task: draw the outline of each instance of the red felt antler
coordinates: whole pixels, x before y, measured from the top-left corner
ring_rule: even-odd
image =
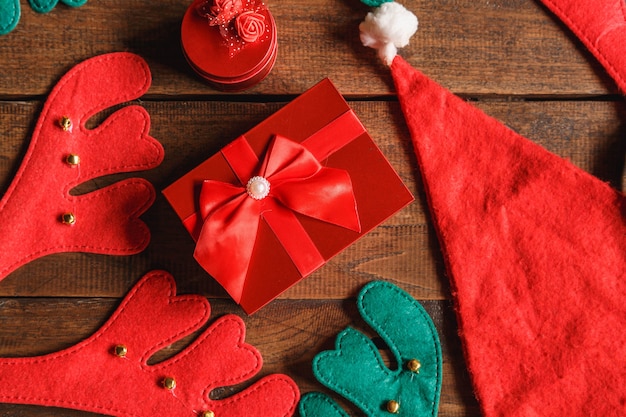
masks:
[[[78,185],[94,178],[113,173],[148,169],[157,166],[163,159],[163,147],[148,134],[150,122],[147,112],[139,106],[127,106],[113,113],[97,129],[87,129],[85,125],[89,118],[98,112],[114,105],[139,97],[149,88],[151,80],[149,68],[143,59],[131,53],[113,53],[92,58],[76,66],[65,75],[51,92],[36,126],[29,148],[14,179],[0,203],[0,215],[11,220],[0,225],[0,279],[27,262],[51,253],[75,251],[109,254],[130,254],[139,252],[147,246],[149,239],[149,230],[138,218],[154,201],[155,193],[151,184],[140,178],[128,179],[84,195],[72,195],[71,190]]]
[[[193,295],[175,296],[174,278],[163,271],[153,271],[145,276],[128,295],[114,314],[97,333],[74,347],[53,354],[32,358],[0,359],[0,402],[63,407],[117,416],[140,417],[166,416],[171,417],[215,416],[242,417],[252,416],[283,417],[291,416],[299,399],[299,389],[288,376],[276,374],[265,377],[243,391],[225,399],[215,400],[209,398],[209,393],[215,388],[239,383],[252,377],[261,369],[262,359],[258,351],[244,342],[245,328],[241,319],[234,315],[223,316],[213,324],[193,343],[177,355],[159,364],[149,365],[148,360],[155,352],[195,331],[209,319],[210,307],[205,298]]]

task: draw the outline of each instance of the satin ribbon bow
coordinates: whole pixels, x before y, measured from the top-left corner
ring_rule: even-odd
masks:
[[[212,180],[204,180],[200,194],[200,211],[203,223],[194,254],[197,261],[214,277],[218,280],[236,302],[240,302],[261,219],[268,224],[301,274],[305,276],[324,264],[325,260],[296,217],[297,213],[359,232],[360,223],[349,172],[341,169],[325,167],[301,144],[277,135],[270,144],[259,169],[259,160],[243,136],[221,151],[243,186]],[[270,193],[263,197],[266,187]]]

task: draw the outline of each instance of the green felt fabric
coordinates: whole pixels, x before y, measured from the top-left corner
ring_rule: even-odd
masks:
[[[373,7],[378,7],[384,3],[394,1],[392,0],[361,0],[361,2],[368,6]]]
[[[39,13],[47,13],[51,11],[58,4],[59,0],[28,0],[32,9]],[[88,0],[61,0],[62,3],[70,7],[78,7],[84,5]]]
[[[358,308],[363,318],[381,337],[388,347],[397,364],[397,369],[391,369],[385,365],[377,347],[366,335],[350,327],[341,332],[336,339],[335,350],[322,352],[313,359],[313,371],[316,378],[324,385],[349,400],[370,416],[389,416],[386,406],[391,399],[401,404],[397,416],[437,416],[442,375],[441,348],[437,332],[430,318],[422,306],[407,293],[393,284],[376,280],[365,286],[358,296]],[[300,405],[301,417],[318,416],[345,416],[342,410],[327,396],[318,393],[305,396]],[[407,362],[415,358],[422,364],[418,374],[407,369]]]
[[[20,0],[0,0],[0,35],[4,35],[12,31],[18,24],[21,15]],[[39,13],[48,13],[58,5],[59,0],[27,0],[33,10]],[[84,5],[88,0],[60,0],[64,4],[70,7],[78,7]]]
[[[325,394],[317,392],[309,392],[302,397],[299,406],[299,412],[301,417],[349,417],[341,407],[333,400]]]
[[[16,26],[19,21],[21,12],[20,7],[19,0],[0,0],[0,35],[3,35],[12,31]]]

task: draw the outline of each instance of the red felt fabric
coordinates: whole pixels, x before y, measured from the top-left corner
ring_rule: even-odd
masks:
[[[165,189],[163,193],[193,238],[197,240],[204,222],[198,207],[200,184],[209,179],[238,184],[239,180],[232,169],[233,160],[231,151],[242,159],[263,159],[270,143],[277,135],[302,144],[326,168],[340,169],[349,173],[357,208],[360,233],[334,224],[297,214],[297,221],[325,260],[330,259],[411,201],[413,197],[330,80],[326,78],[243,135],[254,152],[252,156],[242,147],[234,151],[230,148],[238,139],[199,165]],[[255,244],[242,295],[240,305],[246,313],[252,314],[290,287],[305,278],[296,267],[290,254],[268,222],[260,221]],[[307,247],[303,246],[298,256],[308,257]],[[248,178],[256,173],[252,166],[247,174]],[[276,213],[265,212],[263,216],[275,216]],[[290,239],[297,239],[295,233]],[[220,277],[214,278],[221,282]]]
[[[408,125],[450,278],[468,365],[484,416],[614,416],[626,414],[626,367],[623,362],[626,352],[626,222],[624,196],[601,181],[512,131],[471,105],[456,97],[412,67],[399,56],[392,63],[392,71],[400,101]]]
[[[291,416],[299,399],[299,389],[289,377],[278,374],[267,375],[239,393],[223,399],[209,399],[209,393],[215,388],[237,384],[252,378],[262,368],[262,357],[255,348],[244,342],[245,328],[243,321],[236,315],[225,315],[214,322],[194,341],[177,355],[157,364],[147,364],[153,354],[201,328],[209,320],[210,306],[204,297],[193,295],[177,296],[173,277],[162,271],[153,271],[144,276],[130,292],[109,320],[91,337],[68,349],[41,357],[0,359],[0,402],[62,407],[116,416],[135,417],[151,417],[158,416],[187,417],[200,415],[205,411],[213,411],[216,417],[246,417],[253,416],[284,417]],[[127,349],[126,358],[114,355],[114,347],[122,343]],[[177,386],[172,390],[166,389],[161,382],[167,377],[173,377]]]
[[[349,173],[345,170],[324,166],[304,146],[277,134],[272,140],[261,164],[243,135],[223,149],[222,153],[239,179],[241,185],[210,179],[203,181],[199,198],[199,208],[204,221],[193,256],[206,271],[216,278],[237,304],[241,302],[260,222],[266,221],[287,252],[302,276],[307,276],[326,262],[296,217],[298,213],[359,232],[360,228],[357,206]],[[247,182],[258,175],[270,183],[268,196],[257,200],[248,195]]]
[[[622,92],[626,92],[626,42],[626,2],[622,0],[541,0],[559,19],[563,21],[594,55],[616,82]]]
[[[155,194],[153,187],[148,181],[138,178],[130,178],[83,195],[74,195],[72,189],[78,185],[103,175],[147,169],[157,166],[163,159],[163,147],[149,135],[150,120],[146,111],[141,107],[134,105],[124,107],[112,114],[95,129],[87,129],[86,122],[96,113],[123,102],[137,98],[147,91],[151,82],[150,70],[144,60],[136,55],[128,53],[112,53],[84,61],[69,71],[55,86],[44,106],[23,161],[10,186],[0,202],[0,213],[7,221],[0,223],[0,279],[22,265],[47,254],[74,251],[121,255],[137,253],[147,246],[150,236],[146,225],[137,218],[154,202]],[[76,222],[72,226],[61,223],[61,217],[66,211],[75,214]],[[69,153],[80,156],[80,164],[74,167],[65,162]],[[64,116],[70,117],[72,128],[65,132],[58,122]]]

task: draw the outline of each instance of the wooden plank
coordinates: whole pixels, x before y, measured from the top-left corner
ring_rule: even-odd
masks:
[[[293,378],[303,392],[324,390],[323,386],[316,381],[311,372],[311,360],[320,351],[333,349],[335,336],[348,325],[355,327],[371,337],[378,337],[365,324],[357,312],[354,298],[341,301],[312,300],[308,301],[281,301],[271,304],[253,316],[244,318],[247,328],[246,341],[260,350],[264,359],[264,366],[259,376],[274,373],[285,373]],[[0,301],[0,357],[34,356],[53,352],[70,347],[94,333],[115,309],[119,301],[112,299],[56,299],[6,298]],[[460,341],[455,331],[455,316],[449,302],[443,301],[422,301],[424,306],[431,316],[440,334],[444,363],[440,416],[479,416],[477,404],[473,396],[465,366]],[[37,416],[50,415],[50,409],[0,404],[0,415],[20,415]],[[226,314],[240,314],[232,303],[225,300],[211,300],[213,314],[210,323],[217,317]],[[156,363],[177,353],[195,338],[196,334],[166,348],[152,359],[150,363]],[[220,389],[217,395],[228,396],[242,387],[238,386]],[[391,367],[389,353],[383,349],[381,353]],[[355,415],[356,409],[348,403],[342,402]],[[76,416],[88,413],[71,413]],[[58,415],[67,411],[57,411]]]
[[[76,10],[60,4],[46,16],[35,13],[21,0],[22,18],[16,30],[0,39],[0,194],[6,190],[24,153],[46,94],[66,71],[84,59],[112,51],[133,51],[147,59],[153,74],[153,85],[141,102],[152,116],[151,134],[163,143],[167,155],[161,167],[137,174],[152,182],[160,190],[324,77],[330,77],[345,96],[417,200],[253,316],[247,316],[192,259],[193,242],[161,194],[144,217],[154,235],[149,248],[139,255],[120,257],[86,254],[58,254],[36,260],[12,273],[0,284],[0,358],[39,355],[70,347],[98,329],[137,280],[150,269],[165,269],[174,274],[180,293],[197,293],[210,297],[214,317],[232,313],[242,316],[247,326],[247,341],[261,350],[265,361],[261,375],[283,371],[294,378],[303,391],[324,390],[311,373],[311,359],[320,351],[333,348],[335,335],[349,324],[376,338],[360,317],[353,302],[358,290],[373,279],[392,280],[420,300],[432,317],[443,341],[444,376],[439,417],[480,416],[466,367],[442,257],[432,224],[418,169],[388,69],[358,40],[358,26],[369,9],[357,0],[267,0],[279,27],[278,63],[268,78],[256,87],[239,95],[218,92],[198,79],[186,63],[179,46],[180,21],[191,0],[109,0],[105,2],[90,1]],[[624,162],[626,152],[625,105],[604,70],[564,25],[559,22],[536,0],[491,0],[483,3],[469,0],[405,0],[401,3],[418,15],[421,29],[401,54],[417,68],[525,136],[621,190],[626,190]],[[51,408],[0,404],[0,416],[85,416],[89,413]],[[175,354],[194,338],[195,334],[161,351],[153,360],[160,361]],[[124,174],[98,179],[78,188],[83,193],[129,175]],[[339,400],[352,416],[362,415],[352,404]],[[227,396],[242,386],[220,389],[215,394]],[[110,111],[94,117],[91,125],[96,126]],[[390,363],[389,353],[381,350],[386,362]]]
[[[419,16],[420,28],[410,45],[402,53],[411,63],[455,92],[472,95],[556,95],[573,96],[598,95],[615,92],[615,87],[602,68],[571,34],[534,0],[499,0],[480,2],[469,0],[447,0],[443,1],[407,0],[402,3]],[[146,58],[154,74],[154,83],[148,94],[155,96],[204,95],[217,93],[197,78],[185,62],[179,46],[179,24],[190,0],[161,0],[156,7],[150,0],[108,0],[106,6],[98,2],[89,2],[81,8],[73,9],[60,5],[47,15],[37,14],[23,3],[21,20],[14,32],[0,38],[0,98],[20,97],[46,94],[54,82],[76,63],[99,54],[115,51],[135,52]],[[363,47],[358,39],[358,26],[369,9],[357,1],[313,0],[306,1],[268,1],[279,28],[279,52],[275,68],[266,80],[248,93],[257,94],[298,94],[327,75],[334,80],[345,95],[366,96],[388,94],[393,91],[388,71],[376,58],[374,51]]]
[[[423,299],[449,299],[448,285],[438,245],[429,217],[425,198],[407,133],[397,102],[352,102],[354,109],[407,185],[417,197],[416,201],[332,260],[322,269],[283,294],[284,299],[339,299],[351,296],[365,283],[373,279],[387,279],[398,283]],[[122,296],[141,275],[151,269],[160,268],[173,272],[183,291],[225,297],[224,291],[192,259],[193,243],[165,200],[159,195],[155,204],[144,217],[153,232],[152,243],[146,251],[137,256],[117,257],[89,254],[59,254],[37,260],[17,270],[1,283],[0,296]],[[619,188],[624,184],[624,105],[620,102],[590,101],[482,102],[476,104],[517,131],[532,138],[545,147]],[[162,142],[166,150],[166,158],[161,167],[138,175],[148,178],[160,190],[280,107],[280,103],[173,102],[143,102],[152,117],[152,134]],[[40,106],[37,102],[0,103],[0,126],[4,126],[6,134],[0,145],[0,184],[6,189],[30,134],[32,121]],[[102,185],[111,179],[101,179],[97,183]]]

